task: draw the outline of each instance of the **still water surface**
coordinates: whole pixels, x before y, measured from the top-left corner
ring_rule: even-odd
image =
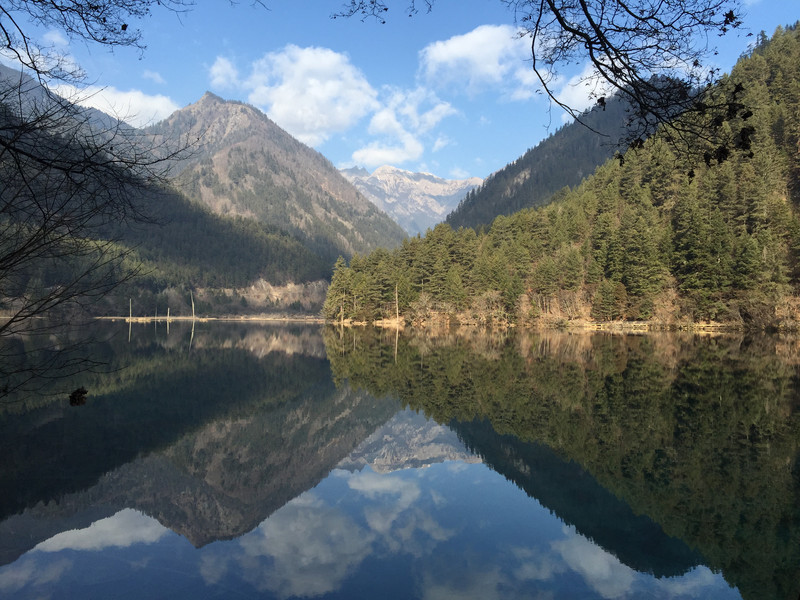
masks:
[[[800,482],[797,459],[800,425],[797,407],[798,339],[775,337],[622,336],[556,333],[483,336],[432,336],[268,325],[201,324],[196,329],[141,327],[110,325],[100,349],[112,372],[82,375],[74,381],[90,390],[85,406],[70,406],[65,397],[8,406],[0,421],[0,598],[796,598],[800,587]]]

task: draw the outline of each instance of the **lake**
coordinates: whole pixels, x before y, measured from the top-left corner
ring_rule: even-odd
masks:
[[[800,593],[800,417],[798,388],[800,337],[778,336],[537,332],[441,334],[287,325],[208,322],[195,324],[100,325],[96,352],[106,365],[102,372],[77,374],[68,384],[88,389],[86,405],[71,406],[66,395],[5,405],[0,420],[0,598],[424,598],[646,598],[793,599]]]

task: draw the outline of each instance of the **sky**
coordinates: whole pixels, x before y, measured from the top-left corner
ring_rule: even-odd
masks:
[[[338,168],[361,166],[371,171],[384,164],[454,179],[486,176],[512,162],[566,122],[566,115],[539,92],[530,61],[530,40],[517,38],[513,15],[500,0],[437,0],[432,11],[407,16],[403,0],[393,3],[385,23],[331,17],[344,0],[264,0],[262,5],[241,2],[199,2],[189,11],[179,15],[155,6],[151,16],[132,26],[142,29],[145,52],[130,48],[109,49],[68,40],[58,31],[39,31],[40,38],[61,49],[85,70],[89,86],[83,93],[84,103],[118,115],[137,127],[157,121],[198,100],[207,91],[256,106],[290,134],[321,152]],[[744,30],[719,39],[717,66],[727,73],[755,36],[743,37],[745,32],[772,34],[776,27],[800,20],[799,0],[745,0]],[[561,75],[558,94],[579,109],[592,104],[582,87],[574,84],[582,66]]]

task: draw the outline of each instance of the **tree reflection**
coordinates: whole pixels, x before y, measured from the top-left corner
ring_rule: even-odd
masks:
[[[535,334],[453,335],[406,334],[400,337],[395,355],[395,336],[373,331],[330,330],[325,335],[334,378],[377,395],[396,395],[408,406],[456,428],[484,457],[499,456],[497,437],[470,438],[470,423],[484,418],[495,434],[511,436],[517,441],[544,444],[562,458],[577,463],[611,494],[623,500],[635,514],[647,515],[667,533],[700,552],[711,569],[721,570],[730,584],[738,587],[745,598],[797,596],[800,555],[800,486],[797,463],[800,428],[797,400],[796,340],[779,337],[718,337],[544,333]]]

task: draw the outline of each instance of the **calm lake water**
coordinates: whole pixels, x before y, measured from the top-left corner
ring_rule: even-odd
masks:
[[[800,590],[800,419],[798,387],[800,339],[789,337],[570,334],[566,333],[446,336],[293,326],[204,323],[196,326],[129,326],[118,323],[106,327],[97,353],[108,363],[108,374],[82,374],[69,383],[89,389],[86,405],[70,406],[66,396],[6,406],[0,423],[0,598],[425,598],[695,598],[796,599]]]

